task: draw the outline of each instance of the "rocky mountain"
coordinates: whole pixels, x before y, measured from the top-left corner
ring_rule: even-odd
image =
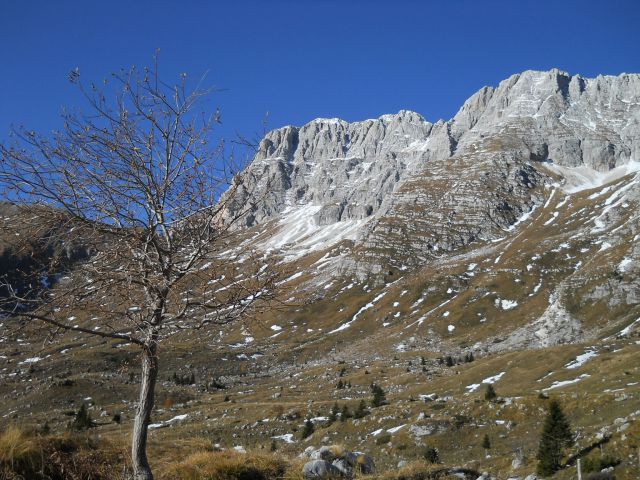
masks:
[[[640,434],[640,170],[640,74],[586,78],[555,70],[523,72],[474,94],[451,120],[432,122],[409,110],[351,124],[338,119],[316,119],[301,127],[286,126],[267,134],[237,187],[228,215],[253,205],[238,233],[242,239],[223,254],[239,261],[232,282],[244,278],[243,253],[280,258],[287,273],[280,283],[286,293],[282,306],[243,323],[178,334],[164,343],[158,394],[150,443],[163,452],[177,452],[197,436],[225,447],[255,449],[276,448],[292,457],[321,444],[341,443],[349,449],[373,453],[381,471],[394,472],[403,464],[424,457],[425,447],[435,447],[444,466],[491,473],[494,478],[525,478],[535,470],[537,446],[549,395],[562,400],[575,431],[574,459],[614,459],[616,478],[636,478]],[[95,416],[131,419],[135,405],[137,348],[123,341],[104,341],[68,333],[52,345],[30,326],[12,332],[0,321],[0,394],[5,401],[0,416],[63,429],[68,411],[86,402]],[[372,382],[384,388],[388,402],[356,419],[329,413],[354,411],[370,398]],[[102,435],[121,438],[122,426],[100,426]],[[420,462],[398,478],[423,478]],[[91,319],[80,311],[67,319],[91,327]],[[315,425],[316,434],[300,439],[306,418]],[[486,385],[493,384],[500,398],[485,402]],[[575,478],[573,462],[553,478]],[[484,435],[490,436],[491,451],[481,446]]]
[[[474,94],[451,120],[431,123],[415,112],[405,111],[351,124],[338,119],[316,119],[301,127],[286,126],[266,134],[250,167],[244,195],[237,202],[242,206],[252,196],[261,200],[245,221],[250,226],[278,218],[283,230],[266,242],[269,247],[288,247],[299,254],[348,238],[369,253],[362,254],[371,265],[366,271],[381,271],[380,256],[392,263],[422,263],[438,252],[455,250],[473,243],[499,239],[509,227],[544,200],[544,187],[563,181],[573,186],[575,175],[602,173],[634,162],[640,155],[640,76],[634,75],[588,79],[554,70],[547,72],[528,71],[508,78],[496,88],[486,87]]]

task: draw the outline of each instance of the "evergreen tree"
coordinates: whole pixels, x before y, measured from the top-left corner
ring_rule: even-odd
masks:
[[[491,443],[489,438],[487,434],[485,434],[482,444],[482,448],[486,449],[484,450],[489,450],[491,447]]]
[[[426,361],[424,357],[425,356],[421,356],[421,360],[420,363],[422,366],[426,365]]]
[[[314,433],[315,429],[314,425],[310,418],[306,418],[308,419],[305,422],[304,427],[301,434],[301,439],[305,439]]]
[[[366,404],[364,400],[361,400],[358,406],[353,415],[354,419],[359,419],[364,417],[369,414],[369,412],[366,407]]]
[[[45,421],[44,425],[41,427],[40,432],[43,435],[49,435],[51,431],[50,427],[47,421]]]
[[[331,424],[337,420],[338,413],[340,412],[339,407],[337,402],[336,401],[330,411],[329,418],[328,416],[329,424]]]
[[[542,476],[546,476],[551,475],[560,469],[562,465],[563,450],[573,444],[573,436],[570,425],[558,401],[553,399],[549,405],[549,409],[546,417],[541,435],[537,456],[538,462],[537,473]]]
[[[80,408],[76,414],[74,419],[71,425],[71,429],[77,431],[82,431],[86,430],[95,426],[95,425],[84,403],[83,403]]]
[[[386,404],[386,395],[383,389],[379,385],[372,383],[370,388],[373,396],[371,403],[372,407],[379,407]]]
[[[455,363],[453,357],[449,355],[447,355],[445,359],[445,363],[447,367],[451,367],[454,366]]]
[[[488,384],[486,389],[484,398],[488,401],[492,401],[496,399],[497,395],[495,390],[492,384]]]
[[[340,418],[341,422],[345,422],[346,420],[352,416],[350,411],[349,410],[347,405],[345,403],[342,408]]]
[[[440,462],[438,450],[434,447],[430,446],[427,446],[424,451],[423,455],[424,459],[430,463],[431,463],[435,464]]]
[[[339,390],[344,388],[344,384],[340,378],[336,386],[336,390],[337,389]]]

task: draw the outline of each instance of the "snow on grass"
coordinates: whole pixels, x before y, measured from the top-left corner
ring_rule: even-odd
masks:
[[[258,246],[263,250],[268,251],[275,249],[282,249],[286,251],[289,260],[301,257],[312,251],[322,250],[328,248],[345,239],[354,240],[363,227],[372,217],[359,220],[351,220],[341,221],[328,225],[318,225],[314,216],[321,211],[324,206],[318,205],[305,205],[287,208],[283,213],[279,221],[279,231]]]
[[[497,298],[495,301],[495,306],[501,308],[503,309],[501,310],[509,310],[514,308],[518,306],[518,302],[514,300],[502,299]]]
[[[30,357],[32,358],[28,358],[21,362],[19,362],[19,365],[26,364],[31,364],[36,363],[44,359],[41,357]]]
[[[386,430],[388,433],[393,434],[399,431],[407,425],[405,424],[401,425],[396,427],[390,428]]]
[[[617,268],[618,271],[622,273],[626,273],[633,264],[634,260],[630,258],[626,257],[619,263],[619,264]]]
[[[545,226],[549,225],[555,221],[559,215],[559,213],[560,212],[556,211],[552,213],[552,217],[544,223]]]
[[[519,218],[510,226],[504,230],[511,232],[516,229],[517,226],[527,221],[533,214],[538,207],[538,205],[534,205],[528,212],[526,212]]]
[[[580,367],[592,358],[596,357],[599,354],[594,350],[588,350],[582,354],[577,356],[575,360],[572,361],[565,365],[565,368],[570,369],[575,369]]]
[[[639,318],[623,329],[619,332],[618,332],[617,336],[628,336],[632,331],[635,326],[640,323],[640,318]]]
[[[577,383],[586,378],[590,377],[590,375],[588,374],[582,374],[577,378],[572,380],[560,381],[554,381],[551,386],[547,387],[548,388],[543,389],[543,391],[547,391],[558,388]]]
[[[530,297],[535,295],[540,289],[542,285],[542,281],[540,280],[538,284],[534,286],[533,291],[531,294],[529,294]]]
[[[451,302],[455,297],[456,296],[454,296],[435,307],[419,318],[417,321],[410,324],[405,327],[405,329],[407,329],[416,324],[421,325],[428,316],[435,311],[447,304]]]
[[[272,439],[281,440],[288,444],[292,444],[296,443],[294,439],[294,434],[288,433],[290,434],[286,434],[274,436],[271,437]]]
[[[488,377],[481,381],[481,383],[473,384],[466,386],[465,389],[469,392],[467,393],[471,393],[475,391],[483,384],[492,384],[500,380],[502,377],[506,372],[503,371],[495,375]]]
[[[506,372],[503,371],[493,376],[488,377],[483,380],[482,381],[483,384],[492,384],[500,380],[502,377]]]
[[[173,424],[180,422],[184,420],[188,417],[188,414],[180,414],[182,415],[177,415],[170,419],[165,421],[149,425],[147,429],[155,429],[160,428],[167,427]]]
[[[349,322],[347,322],[333,330],[327,333],[332,334],[344,330],[350,327],[353,322],[363,313],[374,306],[376,302],[377,302],[387,294],[386,290],[380,294],[376,296],[373,300],[362,307],[356,313]]]
[[[296,279],[303,275],[304,272],[300,271],[299,271],[279,283],[280,284],[284,284]]]
[[[572,194],[582,191],[597,188],[619,179],[632,173],[640,172],[640,162],[631,161],[626,164],[615,168],[607,172],[600,172],[586,166],[576,167],[566,167],[550,164],[544,164],[547,168],[562,175],[566,181],[563,188],[567,193]]]
[[[603,242],[600,247],[599,252],[606,250],[612,247],[612,244],[608,242]]]
[[[543,207],[543,208],[547,208],[551,202],[555,194],[557,189],[555,188],[554,188],[551,193],[547,200],[546,201]]]

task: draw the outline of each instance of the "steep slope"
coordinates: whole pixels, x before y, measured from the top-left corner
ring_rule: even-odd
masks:
[[[544,164],[603,172],[633,161],[640,153],[640,76],[634,75],[588,79],[555,70],[548,72],[528,71],[505,80],[496,88],[485,87],[469,99],[451,121],[427,122],[420,115],[406,111],[352,124],[336,119],[317,119],[302,127],[286,127],[267,134],[249,170],[250,179],[246,185],[246,197],[240,197],[239,205],[253,197],[261,200],[246,221],[250,226],[278,218],[284,232],[264,243],[266,248],[294,247],[290,252],[304,253],[344,239],[354,240],[361,249],[356,264],[368,272],[380,272],[389,263],[422,263],[439,251],[451,251],[477,241],[497,239],[518,219],[544,200],[541,187],[556,182]]]

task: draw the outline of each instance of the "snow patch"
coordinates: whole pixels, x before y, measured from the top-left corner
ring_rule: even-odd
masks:
[[[575,360],[572,361],[565,365],[565,368],[570,369],[575,369],[580,367],[592,358],[597,357],[597,352],[594,350],[589,350],[582,354],[577,356]]]

